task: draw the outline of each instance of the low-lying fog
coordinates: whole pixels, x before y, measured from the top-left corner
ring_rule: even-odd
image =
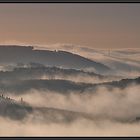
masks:
[[[113,86],[113,81],[118,81],[119,84],[121,79],[133,78],[133,81],[140,77],[139,52],[134,51],[127,52],[115,50],[108,54],[106,52],[99,50],[90,50],[77,46],[78,47],[71,46],[69,51],[76,52],[80,51],[80,54],[86,57],[89,57],[110,67],[114,70],[114,75],[103,75],[94,73],[91,68],[84,70],[76,70],[59,68],[53,67],[54,68],[35,67],[25,68],[17,67],[17,65],[4,65],[0,66],[0,123],[1,127],[0,132],[0,136],[140,136],[140,93],[139,95],[140,87],[140,81],[134,82],[127,83],[127,80],[122,81],[123,88],[118,84],[119,86]],[[67,47],[58,44],[57,48],[65,50]],[[130,55],[136,56],[136,59],[130,57]],[[95,83],[98,85],[96,89],[94,87]],[[26,102],[28,105],[22,103],[22,101]],[[102,83],[107,83],[106,85]]]

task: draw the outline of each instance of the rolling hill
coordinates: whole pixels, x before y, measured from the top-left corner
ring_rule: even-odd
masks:
[[[27,63],[34,62],[46,65],[47,66],[54,66],[66,68],[84,69],[85,68],[92,68],[98,73],[103,73],[101,74],[108,73],[110,70],[111,72],[111,69],[103,64],[96,62],[86,58],[79,55],[64,51],[58,51],[40,50],[35,50],[34,47],[30,46],[0,46],[0,64],[8,64],[23,63]]]

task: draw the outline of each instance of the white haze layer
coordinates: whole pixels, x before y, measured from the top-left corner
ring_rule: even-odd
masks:
[[[64,124],[57,124],[53,123],[48,125],[38,123],[24,122],[26,123],[17,122],[2,118],[0,118],[1,128],[3,129],[0,129],[0,135],[3,136],[139,136],[140,134],[139,130],[140,128],[140,123],[129,124],[129,123],[124,124],[124,123],[117,122],[105,120],[106,121],[99,121],[93,122],[86,120],[80,120],[68,125]]]
[[[64,122],[58,124],[54,123],[47,124],[37,121],[39,122],[34,123],[30,120],[30,116],[25,123],[13,121],[2,118],[0,121],[1,125],[5,128],[10,129],[11,125],[14,128],[10,131],[0,130],[0,135],[4,135],[35,136],[42,136],[40,135],[47,136],[139,136],[140,134],[139,130],[140,126],[139,122],[135,122],[136,117],[140,117],[140,96],[139,92],[140,90],[140,86],[136,85],[132,85],[122,90],[115,88],[111,91],[104,87],[100,87],[96,92],[92,89],[87,90],[84,94],[76,93],[71,93],[68,95],[64,95],[48,91],[42,91],[32,90],[22,96],[24,100],[28,102],[34,106],[47,107],[51,107],[61,109],[69,110],[77,112],[82,112],[91,114],[96,118],[92,121],[87,119],[81,119],[77,120],[72,123],[68,124],[62,123]],[[16,99],[19,100],[21,96],[11,96]]]

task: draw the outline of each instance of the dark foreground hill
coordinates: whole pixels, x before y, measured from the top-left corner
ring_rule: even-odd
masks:
[[[88,119],[92,120],[93,118],[93,116],[89,114],[80,112],[73,111],[61,109],[46,107],[35,107],[28,104],[27,104],[20,102],[14,100],[9,98],[10,97],[4,97],[0,96],[0,116],[3,117],[8,118],[13,120],[22,121],[29,119],[29,120],[33,122],[46,123],[69,123],[76,120],[81,119]]]
[[[23,103],[17,102],[18,101],[12,99],[8,97],[6,97],[2,95],[0,97],[0,116],[7,117],[11,119],[18,120],[20,120],[27,116],[28,114],[32,112],[32,107],[27,105],[21,104]]]
[[[49,66],[55,66],[67,68],[73,68],[78,69],[91,68],[95,69],[96,72],[101,73],[109,73],[110,69],[109,67],[105,66],[105,65],[91,60],[83,57],[79,55],[74,54],[69,52],[63,51],[58,51],[40,50],[34,50],[34,48],[30,46],[24,47],[26,46],[0,46],[0,64],[4,64],[21,63],[27,63],[34,62],[43,64]]]

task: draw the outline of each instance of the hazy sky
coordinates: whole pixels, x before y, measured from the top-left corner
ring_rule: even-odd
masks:
[[[47,3],[45,4],[36,4],[31,3],[29,4],[0,4],[0,44],[7,43],[13,43],[13,44],[17,42],[33,44],[45,44],[66,43],[82,45],[87,45],[94,48],[129,48],[136,47],[140,48],[140,4],[110,4],[105,3],[99,4],[95,3],[89,4],[77,4],[62,4],[58,3],[52,4]]]

